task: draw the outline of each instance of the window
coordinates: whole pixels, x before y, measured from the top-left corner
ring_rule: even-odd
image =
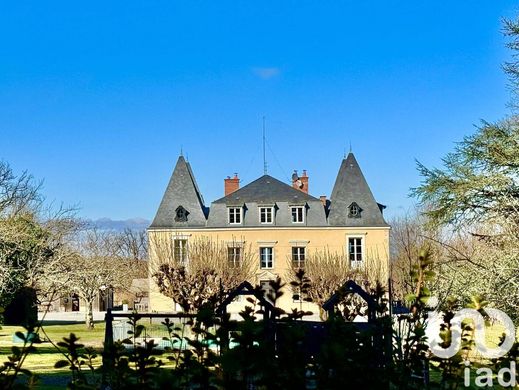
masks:
[[[272,224],[273,222],[273,207],[260,207],[260,223],[265,224]]]
[[[305,247],[292,247],[292,266],[295,268],[304,268],[305,260]]]
[[[261,247],[260,250],[260,268],[264,269],[268,269],[273,268],[273,248],[271,247]]]
[[[237,268],[240,266],[241,260],[241,247],[228,247],[228,263],[231,268]]]
[[[187,260],[187,248],[188,250],[187,243],[187,239],[174,239],[174,260],[181,264],[185,264]]]
[[[362,238],[360,237],[349,237],[348,240],[348,253],[349,259],[351,264],[358,264],[363,261],[363,255],[362,251],[363,247],[362,242]]]
[[[241,213],[242,209],[239,207],[233,207],[228,209],[229,217],[229,224],[241,224]]]
[[[351,218],[360,218],[361,216],[362,209],[360,208],[356,202],[353,202],[349,207],[349,212],[348,217]]]
[[[291,206],[292,223],[303,223],[304,221],[304,207],[302,206],[293,206],[292,208]]]
[[[176,212],[175,219],[176,222],[187,222],[187,217],[189,213],[188,212],[183,206],[179,206],[175,211]]]

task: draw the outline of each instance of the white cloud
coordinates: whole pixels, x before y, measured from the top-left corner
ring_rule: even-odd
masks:
[[[264,80],[268,80],[279,75],[281,72],[280,68],[274,67],[254,67],[253,69],[252,67],[252,72],[257,76]]]

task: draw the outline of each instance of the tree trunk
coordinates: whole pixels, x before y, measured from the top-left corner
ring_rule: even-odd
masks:
[[[88,300],[90,301],[86,301],[86,311],[85,322],[87,329],[91,330],[94,329],[93,309],[93,304],[92,300]]]

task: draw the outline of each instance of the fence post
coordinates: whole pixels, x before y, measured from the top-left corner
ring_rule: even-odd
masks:
[[[111,308],[108,308],[105,317],[105,334],[104,347],[102,361],[103,366],[102,369],[102,384],[101,388],[103,389],[110,388],[107,379],[108,373],[112,370],[114,362],[113,349],[113,317]]]

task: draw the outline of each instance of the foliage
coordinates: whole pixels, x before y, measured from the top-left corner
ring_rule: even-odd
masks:
[[[414,389],[433,388],[427,373],[431,359],[427,351],[424,328],[431,292],[428,287],[435,276],[431,270],[434,266],[429,253],[424,250],[413,269],[414,293],[407,297],[411,312],[400,317],[395,325],[391,349],[391,319],[387,316],[388,304],[384,288],[380,284],[369,293],[376,304],[377,319],[369,324],[358,324],[349,322],[338,305],[333,315],[320,325],[323,332],[315,332],[316,324],[300,320],[309,313],[298,310],[288,313],[278,308],[270,319],[262,320],[263,309],[257,309],[255,299],[250,299],[238,322],[227,317],[217,317],[210,308],[204,307],[195,314],[184,314],[186,321],[174,322],[167,318],[161,323],[167,334],[161,341],[167,343],[163,349],[158,347],[158,341],[140,320],[143,316],[134,312],[128,319],[128,337],[124,340],[106,344],[101,363],[98,354],[79,343],[79,339],[73,333],[55,345],[64,357],[56,363],[56,367],[68,367],[70,371],[69,389],[149,389],[297,389],[312,388],[334,390],[349,388],[385,388]],[[435,363],[440,371],[439,387],[446,389],[456,389],[462,379],[463,360],[472,358],[474,330],[470,323],[464,323],[463,346],[458,355],[448,360],[439,360]],[[25,355],[34,350],[27,338],[27,347],[13,349],[13,355],[0,372],[1,388],[29,388],[35,381],[34,375],[20,368]],[[446,310],[440,335],[446,347],[450,342],[450,320],[454,312]],[[272,281],[269,298],[275,305],[283,293],[284,284],[280,279]],[[506,367],[512,361],[517,361],[517,344],[508,356],[489,363],[492,368]],[[484,313],[485,301],[475,296],[470,306]],[[20,374],[26,376],[27,380],[16,379]],[[304,272],[300,272],[300,281],[305,279]],[[4,373],[8,366],[11,370],[8,376]],[[452,302],[453,310],[458,303]]]
[[[41,342],[38,336],[38,329],[30,326],[26,328],[26,332],[16,332],[15,336],[23,342],[22,347],[14,346],[11,347],[11,355],[7,357],[8,360],[4,361],[0,367],[0,388],[5,389],[17,389],[32,388],[36,382],[36,378],[32,372],[22,367],[27,356],[35,351],[34,344]],[[22,385],[19,380],[20,374],[25,377],[26,386]]]
[[[430,169],[418,162],[418,169],[423,178],[422,184],[414,190],[413,194],[419,198],[421,203],[431,208],[427,213],[433,223],[442,225],[447,224],[460,225],[476,223],[518,222],[519,186],[517,179],[519,172],[519,123],[516,116],[494,124],[484,122],[473,135],[467,136],[459,143],[454,152],[449,153],[443,160],[444,169],[435,168]]]
[[[172,239],[156,236],[152,242],[155,261],[151,265],[153,271],[152,275],[161,293],[171,298],[175,302],[180,305],[185,312],[196,312],[203,307],[207,306],[214,307],[219,302],[233,289],[245,280],[251,279],[253,272],[253,266],[255,258],[250,248],[242,246],[238,263],[229,261],[228,244],[206,238],[198,238],[189,243],[189,258],[185,264],[175,256]]]
[[[58,263],[69,255],[67,240],[76,227],[72,209],[61,208],[51,210],[44,208],[43,199],[40,193],[40,184],[34,182],[33,178],[25,172],[16,176],[6,162],[0,162],[0,306],[7,307],[13,299],[22,288],[34,290],[39,294],[54,295],[55,287],[49,282],[52,278]],[[37,301],[31,300],[27,305],[35,306]]]

